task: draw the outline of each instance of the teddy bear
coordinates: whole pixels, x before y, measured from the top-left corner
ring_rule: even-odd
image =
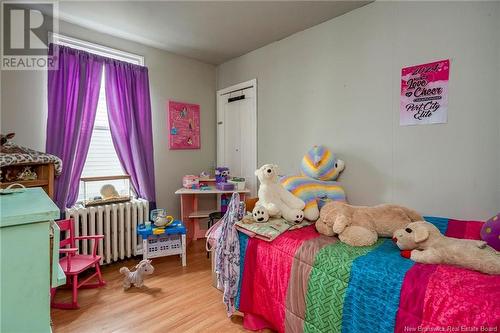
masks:
[[[345,164],[342,160],[338,159],[332,151],[325,147],[320,145],[314,145],[303,158],[301,164],[301,175],[287,176],[281,178],[281,182],[285,188],[304,201],[306,205],[304,209],[304,216],[307,220],[316,221],[319,216],[319,212],[318,199],[338,201],[346,201],[346,195],[344,190],[340,184],[334,181],[344,169]]]
[[[447,264],[454,265],[474,270],[488,274],[496,275],[500,275],[500,253],[491,248],[485,241],[481,240],[460,239],[449,237],[442,235],[438,228],[432,224],[424,221],[417,221],[409,224],[404,228],[396,230],[393,235],[393,240],[399,248],[403,257],[408,258],[416,262],[431,264]]]
[[[287,191],[279,181],[278,176],[278,166],[273,164],[266,164],[255,171],[255,175],[259,178],[260,184],[258,194],[259,200],[255,205],[253,212],[254,219],[258,222],[266,222],[269,217],[281,217],[290,222],[300,223],[304,217],[303,210],[306,204],[301,199],[293,195],[291,192]]]
[[[413,210],[401,206],[385,204],[371,207],[361,206],[354,206],[338,201],[333,201],[324,205],[320,212],[320,216],[315,225],[318,232],[327,236],[333,236],[337,234],[340,240],[345,243],[354,246],[368,246],[372,245],[377,241],[379,236],[384,237],[391,237],[395,231],[406,226],[411,222],[423,220],[422,216]]]

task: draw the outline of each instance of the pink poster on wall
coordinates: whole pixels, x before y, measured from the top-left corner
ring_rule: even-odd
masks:
[[[447,123],[448,89],[450,63],[449,59],[440,61],[408,67],[402,69],[401,80],[400,115],[400,125],[411,125],[424,124]]]
[[[168,118],[169,140],[169,149],[173,150],[176,149],[199,149],[201,140],[200,133],[200,106],[196,104],[184,103],[183,102],[169,101],[168,104]]]

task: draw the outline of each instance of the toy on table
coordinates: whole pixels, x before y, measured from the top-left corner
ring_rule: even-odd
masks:
[[[200,183],[200,187],[199,189],[203,191],[205,191],[212,190],[213,188],[207,184],[206,183],[202,183],[201,185]]]
[[[201,179],[199,180],[206,180],[210,178],[210,174],[208,172],[204,171],[203,170],[200,174],[199,178]]]
[[[235,188],[234,184],[227,182],[218,182],[217,184],[216,182],[216,187],[218,190],[225,191],[233,191]]]
[[[155,268],[151,264],[151,260],[142,259],[139,264],[135,266],[136,270],[132,272],[126,267],[120,268],[119,272],[124,275],[123,286],[124,290],[128,289],[133,285],[139,288],[144,285],[144,276],[153,274]]]
[[[496,250],[500,252],[500,213],[485,222],[481,229],[480,236],[481,234],[481,239],[485,241],[490,246]]]
[[[215,175],[216,183],[226,183],[228,180],[230,173],[229,168],[227,167],[217,167],[215,170]]]
[[[500,254],[492,248],[487,245],[485,241],[481,240],[460,239],[449,237],[442,235],[438,228],[432,224],[424,221],[419,221],[408,224],[404,229],[395,230],[393,240],[401,251],[401,256],[420,263],[435,264],[448,264],[470,269],[489,274],[496,275],[500,275]]]
[[[150,214],[150,218],[153,222],[156,227],[164,227],[168,226],[173,223],[174,219],[171,215],[167,215],[166,209],[153,209]]]
[[[396,230],[404,227],[412,222],[423,220],[422,216],[416,212],[408,208],[400,206],[387,204],[370,207],[349,205],[343,202],[337,201],[333,201],[324,205],[320,213],[320,217],[316,222],[316,228],[318,232],[327,236],[333,236],[337,234],[340,240],[345,243],[352,246],[367,246],[372,245],[377,241],[378,237],[391,237]]]
[[[185,176],[184,176],[182,181],[183,183],[183,187],[189,189],[198,189],[200,186],[199,181],[199,177],[194,175],[187,175]]]
[[[233,177],[233,178],[228,180],[229,183],[233,184],[235,189],[239,191],[243,191],[245,188],[245,178],[239,177]]]

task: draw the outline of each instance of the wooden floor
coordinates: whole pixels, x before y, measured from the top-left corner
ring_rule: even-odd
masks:
[[[231,318],[227,318],[222,300],[222,293],[211,285],[210,261],[206,256],[204,239],[194,242],[188,246],[187,267],[182,267],[178,256],[153,259],[155,270],[154,274],[146,279],[146,288],[142,289],[132,288],[125,292],[122,288],[122,277],[118,271],[121,266],[133,267],[139,260],[131,260],[102,267],[103,275],[107,283],[105,287],[97,289],[84,289],[79,292],[80,310],[64,310],[52,309],[53,332],[57,333],[98,332],[244,332],[241,316],[236,315]],[[57,300],[69,299],[70,293],[66,290],[58,291]]]

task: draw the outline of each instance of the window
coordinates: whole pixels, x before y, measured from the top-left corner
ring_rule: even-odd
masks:
[[[113,144],[108,118],[105,87],[105,72],[103,70],[94,126],[87,156],[82,173],[82,177],[112,176],[117,175],[122,175],[125,173],[122,167]],[[106,57],[141,65],[144,65],[144,58],[140,56],[109,48],[99,45],[76,39],[56,34],[52,34],[52,42],[58,44],[100,55]],[[84,190],[82,185],[79,189],[78,201],[84,200]],[[89,189],[93,191],[99,189]]]
[[[105,90],[105,73],[103,71],[94,125],[88,152],[81,177],[89,177],[108,176],[121,175],[125,174],[120,162],[112,141],[111,133],[108,120],[106,99]],[[79,189],[78,201],[84,200],[84,190],[82,185]],[[99,189],[90,189],[94,191]],[[98,183],[96,186],[100,186]]]

